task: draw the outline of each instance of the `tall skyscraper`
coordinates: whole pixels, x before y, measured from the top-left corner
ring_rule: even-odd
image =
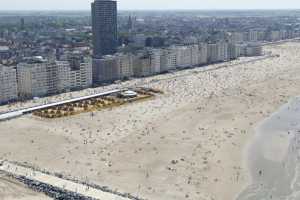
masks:
[[[100,58],[104,55],[110,55],[116,53],[118,44],[117,37],[117,2],[112,0],[96,0],[91,4],[92,10],[92,18],[93,36],[94,58]]]

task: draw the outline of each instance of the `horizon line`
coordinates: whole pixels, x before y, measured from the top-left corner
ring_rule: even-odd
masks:
[[[168,9],[142,9],[139,8],[135,9],[118,9],[118,11],[271,11],[275,10],[278,11],[299,10],[300,12],[300,8],[220,8],[214,9],[206,8],[200,9],[184,8],[178,9],[174,8]],[[80,11],[90,11],[90,9],[14,9],[1,9],[0,7],[0,12],[12,12],[21,11],[25,12],[36,11],[68,11],[70,12],[75,11],[73,12]]]

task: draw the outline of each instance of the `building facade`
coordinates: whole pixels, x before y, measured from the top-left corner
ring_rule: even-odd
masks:
[[[78,63],[78,66],[74,67],[72,62],[68,61],[58,61],[54,62],[44,61],[21,63],[17,65],[17,72],[18,88],[19,96],[24,99],[35,97],[41,97],[64,92],[67,92],[71,90],[83,89],[92,86],[92,69],[91,62],[82,62]]]
[[[9,67],[5,67],[0,65],[0,104],[1,104],[16,100],[18,99],[17,84],[16,69]]]
[[[199,65],[203,65],[208,63],[208,53],[207,44],[205,43],[200,43],[199,46]]]
[[[174,70],[176,67],[176,52],[174,48],[169,48],[165,49],[162,49],[161,52],[161,62],[160,60],[161,67],[160,71],[162,72],[166,72],[170,70]]]
[[[161,49],[153,49],[152,48],[150,57],[151,59],[151,67],[153,74],[157,74],[161,72],[161,56],[162,52]]]
[[[18,86],[19,94],[22,99],[26,98],[39,97],[50,95],[58,92],[58,79],[59,81],[57,67],[56,63],[42,62],[37,62],[35,63],[21,63],[17,65],[17,72]]]
[[[75,69],[71,67],[70,76],[70,89],[73,90],[82,89],[90,87],[92,84],[92,63],[90,62],[83,62],[82,64],[81,62],[79,67]]]
[[[104,56],[100,59],[93,59],[93,68],[92,72],[93,76],[93,83],[94,85],[98,85],[107,82],[111,82],[120,79],[120,68],[118,64],[118,61],[116,56],[106,55],[108,56]]]
[[[217,43],[218,52],[217,55],[217,61],[221,62],[226,61],[230,60],[229,59],[228,54],[228,43],[224,42],[221,42]]]
[[[216,44],[208,44],[207,48],[208,56],[208,63],[214,63],[218,61],[218,45]]]
[[[149,76],[154,74],[151,65],[151,55],[146,53],[142,53],[135,56],[134,61],[133,67],[134,71],[134,76],[139,77],[144,77]]]
[[[176,50],[176,67],[181,68],[186,68],[191,66],[192,62],[192,54],[191,50],[189,46],[177,46],[173,48],[177,49]]]

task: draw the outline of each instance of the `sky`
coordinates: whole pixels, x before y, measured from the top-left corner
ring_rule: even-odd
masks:
[[[210,9],[292,9],[300,9],[300,0],[118,0],[118,8],[121,10],[129,10],[144,9],[148,10],[185,9],[203,10]],[[90,3],[93,0],[0,0],[0,10],[90,10]]]

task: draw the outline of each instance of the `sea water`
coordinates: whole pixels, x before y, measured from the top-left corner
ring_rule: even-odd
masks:
[[[300,200],[300,96],[292,99],[289,103],[280,108],[278,112],[274,113],[273,115],[262,122],[256,129],[256,136],[247,148],[247,162],[252,180],[252,184],[245,189],[237,198],[237,200]]]

